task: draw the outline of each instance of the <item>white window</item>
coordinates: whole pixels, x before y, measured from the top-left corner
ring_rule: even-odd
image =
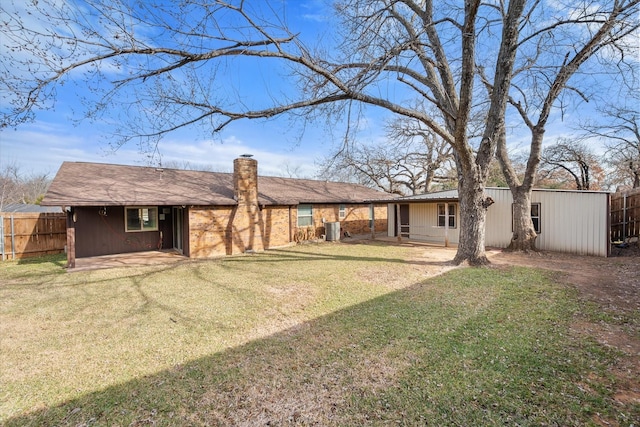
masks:
[[[297,223],[298,227],[304,227],[313,225],[313,212],[312,205],[298,205],[297,214]]]
[[[535,230],[537,234],[541,234],[541,204],[539,203],[532,203],[531,206],[531,217],[533,224]]]
[[[125,207],[125,231],[128,232],[154,231],[158,231],[158,211],[156,207]]]
[[[445,204],[437,204],[438,220],[438,227],[444,227],[448,220],[448,228],[456,228],[456,204],[448,204],[448,213],[445,212]]]
[[[344,219],[346,216],[346,207],[344,204],[340,204],[339,207],[339,219]]]
[[[530,214],[534,229],[537,234],[541,234],[541,203],[531,203],[531,207]],[[514,206],[512,203],[512,218],[513,220],[513,212]],[[512,219],[512,231],[514,230],[514,225]]]

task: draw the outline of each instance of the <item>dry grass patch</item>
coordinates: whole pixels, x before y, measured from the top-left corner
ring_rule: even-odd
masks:
[[[627,425],[640,414],[637,408],[617,404],[606,370],[617,354],[592,340],[571,335],[570,326],[580,307],[573,292],[555,282],[553,276],[534,269],[512,268],[455,269],[438,278],[424,280],[415,265],[437,265],[395,246],[337,244],[302,247],[247,257],[191,263],[161,271],[130,269],[128,274],[114,273],[117,279],[86,277],[70,286],[68,275],[51,276],[56,285],[51,291],[44,282],[34,285],[44,296],[60,291],[71,307],[89,305],[92,311],[70,316],[67,326],[80,336],[77,349],[87,367],[68,364],[61,354],[34,370],[20,357],[13,357],[11,370],[26,369],[25,383],[12,382],[10,375],[1,374],[11,393],[3,396],[2,417],[7,426],[70,425],[252,426],[257,425],[589,425],[600,419],[614,425]],[[33,319],[35,308],[20,310],[20,303],[33,296],[29,285],[3,289],[0,320],[15,318]],[[362,276],[363,271],[391,271],[407,285],[391,293],[384,277]],[[49,334],[33,332],[44,341],[31,345],[17,335],[16,340],[35,351],[51,348]],[[116,310],[118,322],[128,321],[122,330],[107,322],[110,310]],[[64,368],[69,378],[57,377],[57,383],[44,375]],[[64,313],[44,308],[45,316],[64,318]],[[106,309],[98,309],[101,298],[111,302]],[[112,291],[124,294],[119,307]],[[91,377],[90,367],[104,377]],[[41,405],[34,404],[34,395],[43,399]]]
[[[330,312],[376,297],[388,291],[385,287],[361,281],[353,274],[365,265],[395,271],[407,287],[415,282],[415,275],[406,273],[405,249],[379,246],[373,254],[365,246],[319,245],[272,251],[252,256],[160,266],[117,268],[68,274],[64,272],[62,256],[24,263],[5,262],[0,270],[0,331],[2,335],[3,368],[0,375],[4,397],[0,403],[0,421],[22,412],[51,406],[87,393],[171,368],[277,332]]]

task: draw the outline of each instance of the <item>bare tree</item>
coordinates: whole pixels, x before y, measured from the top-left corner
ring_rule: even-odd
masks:
[[[590,87],[597,87],[598,80],[577,82],[576,76],[598,75],[613,67],[616,73],[624,72],[627,65],[624,61],[626,53],[637,49],[638,13],[638,0],[616,0],[609,2],[576,2],[564,5],[566,17],[557,21],[544,21],[538,13],[544,13],[543,6],[534,14],[527,15],[528,25],[522,32],[516,47],[519,52],[519,59],[515,69],[512,84],[514,89],[510,95],[509,102],[531,134],[530,151],[523,179],[518,177],[507,152],[507,139],[506,130],[499,137],[497,155],[514,199],[513,219],[514,230],[509,248],[513,250],[535,250],[536,233],[531,220],[531,193],[540,161],[543,141],[547,123],[553,111],[558,107],[563,111],[570,106],[572,94],[584,100]]]
[[[288,178],[308,178],[302,169],[301,165],[295,164],[288,160],[286,160],[279,165],[280,170],[276,175]]]
[[[354,181],[392,194],[407,195],[421,194],[432,190],[432,184],[455,182],[455,176],[450,172],[453,167],[453,153],[450,145],[419,121],[403,117],[399,117],[387,123],[387,138],[385,142],[371,145],[353,143],[342,147],[335,153],[324,160],[322,176]]]
[[[3,211],[3,209],[6,205],[19,202],[21,198],[20,184],[19,179],[19,168],[14,164],[10,164],[4,166],[0,171],[0,211]]]
[[[0,212],[6,205],[13,204],[39,204],[47,190],[51,181],[47,174],[24,174],[16,163],[10,163],[0,169]]]
[[[600,120],[584,122],[581,128],[586,132],[585,137],[594,137],[604,142],[606,149],[606,162],[611,170],[609,185],[627,185],[636,188],[640,188],[640,88],[637,80],[638,76],[629,83],[637,85],[635,87],[621,86],[628,89],[624,93],[625,104],[614,104],[609,101],[598,110],[600,114]]]
[[[343,117],[357,110],[357,106],[371,106],[399,116],[419,121],[452,146],[457,170],[460,205],[460,238],[455,263],[485,264],[484,233],[488,201],[484,194],[484,187],[499,138],[504,134],[506,109],[518,53],[554,38],[556,32],[579,33],[604,20],[601,12],[585,17],[571,15],[576,11],[591,9],[586,1],[562,11],[544,11],[544,2],[520,0],[485,4],[478,0],[466,0],[462,5],[454,1],[412,0],[335,0],[339,45],[314,48],[304,44],[299,32],[288,28],[285,14],[275,3],[233,1],[188,2],[168,1],[129,2],[122,0],[86,0],[81,3],[39,0],[22,16],[9,9],[15,4],[2,1],[3,52],[0,84],[13,108],[2,115],[2,126],[12,126],[33,118],[36,110],[50,105],[57,91],[68,87],[82,74],[83,89],[89,92],[88,116],[100,118],[100,114],[121,114],[119,123],[130,126],[113,130],[124,142],[134,137],[152,143],[166,133],[200,122],[216,132],[239,119],[267,118],[292,111],[304,120],[320,117]],[[298,91],[283,89],[281,94],[266,87],[267,102],[242,92],[242,86],[219,85],[226,73],[231,73],[251,60],[268,61],[297,80]],[[626,11],[632,17],[638,0],[619,0],[602,29],[608,36]],[[561,80],[550,89],[549,104],[553,104],[576,63],[562,58],[548,63],[561,71]],[[444,119],[440,124],[425,110],[412,107],[406,100],[418,98],[437,110]],[[470,121],[480,111],[484,112],[484,127],[478,138],[471,138]],[[479,68],[489,92],[478,91],[476,85]],[[547,114],[538,128],[543,129]]]
[[[542,153],[539,173],[547,177],[555,173],[555,180],[568,180],[574,184],[574,189],[581,190],[595,190],[600,189],[600,185],[603,178],[603,170],[596,156],[585,143],[574,139],[563,138],[559,140],[554,144],[545,148]]]
[[[182,161],[174,160],[170,160],[168,161],[162,161],[157,165],[160,167],[170,169],[190,170],[197,171],[214,172],[218,172],[213,165],[207,164],[193,163],[186,160]]]

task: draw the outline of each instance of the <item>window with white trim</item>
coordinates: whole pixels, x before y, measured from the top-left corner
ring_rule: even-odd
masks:
[[[339,207],[339,219],[344,219],[346,216],[346,207],[344,204],[340,204]]]
[[[541,233],[541,204],[539,203],[532,203],[531,206],[531,217],[533,224],[534,229],[538,235]]]
[[[537,234],[541,234],[541,203],[531,203],[531,207],[530,214],[534,229]],[[514,204],[512,204],[512,232],[514,229],[513,218],[513,214]]]
[[[125,232],[158,231],[158,211],[157,207],[125,207]]]
[[[313,225],[313,210],[312,205],[298,205],[297,212],[297,223],[298,227],[304,227]]]
[[[448,228],[456,228],[456,204],[448,204],[448,213],[445,212],[445,204],[438,204],[437,207],[438,219],[437,217],[438,223],[438,227],[444,227],[448,220]]]

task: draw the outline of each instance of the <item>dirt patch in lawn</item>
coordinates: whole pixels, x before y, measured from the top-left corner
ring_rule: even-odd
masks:
[[[491,258],[493,263],[499,265],[518,265],[535,267],[555,271],[562,275],[562,281],[574,286],[582,298],[595,304],[608,321],[594,321],[583,318],[577,319],[572,326],[575,333],[592,337],[600,343],[611,348],[618,350],[622,355],[610,371],[616,378],[616,389],[613,398],[621,405],[640,404],[640,317],[640,252],[628,252],[628,256],[614,256],[609,258],[582,256],[543,252],[528,254],[501,252]]]

